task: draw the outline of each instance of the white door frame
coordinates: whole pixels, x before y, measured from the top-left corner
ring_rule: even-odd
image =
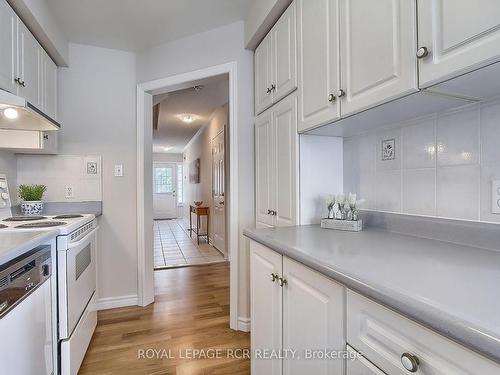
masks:
[[[149,92],[192,81],[223,74],[229,74],[229,123],[228,127],[229,135],[229,190],[227,195],[229,207],[227,222],[228,239],[227,248],[230,264],[230,328],[238,330],[238,206],[238,152],[237,131],[238,127],[237,102],[237,63],[233,61],[227,63],[167,77],[143,83],[137,85],[137,224],[138,302],[138,306],[146,306],[154,301],[154,281],[153,276],[154,268],[152,256],[146,256],[147,251],[152,252],[147,245],[152,243],[153,228],[145,228],[146,219],[153,212],[146,212],[146,202],[151,208],[152,196],[145,196],[145,184],[151,184],[152,176],[152,171],[145,167],[145,161],[151,160],[152,151],[151,146],[152,139],[148,139],[150,134],[144,123],[144,117],[146,110],[144,103],[145,97]]]

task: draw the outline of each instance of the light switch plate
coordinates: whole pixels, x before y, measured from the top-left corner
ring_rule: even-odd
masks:
[[[492,181],[492,213],[495,214],[500,214],[500,180],[494,180],[496,181]]]
[[[123,177],[123,165],[119,164],[118,164],[114,166],[114,176],[117,177]]]

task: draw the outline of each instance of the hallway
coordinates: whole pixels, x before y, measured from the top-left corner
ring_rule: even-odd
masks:
[[[211,245],[204,243],[197,245],[194,234],[190,239],[187,227],[182,219],[177,219],[173,220],[154,220],[154,265],[155,269],[178,267],[193,265],[216,263],[225,261],[223,255]]]
[[[249,349],[250,345],[249,333],[230,330],[229,325],[229,263],[222,263],[198,267],[187,267],[155,271],[155,303],[144,308],[138,307],[129,307],[100,311],[98,315],[98,324],[80,371],[80,375],[101,375],[106,374],[135,375],[158,374],[192,375],[223,374],[239,375],[250,374],[250,359],[227,358],[232,349]],[[186,354],[188,349],[222,349],[221,358],[211,359],[200,359],[182,358],[180,353]],[[149,349],[171,352],[171,358],[144,358],[139,354]]]

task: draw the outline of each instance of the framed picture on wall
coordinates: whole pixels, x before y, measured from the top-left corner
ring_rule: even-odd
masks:
[[[200,158],[198,158],[191,162],[189,168],[189,183],[192,184],[196,184],[200,183]]]

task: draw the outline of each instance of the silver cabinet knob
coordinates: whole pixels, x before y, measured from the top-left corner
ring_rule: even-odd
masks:
[[[337,95],[339,98],[343,97],[347,94],[346,93],[343,89],[339,89]]]
[[[336,100],[336,96],[334,94],[330,94],[328,97],[328,101],[330,102],[334,102]]]
[[[418,371],[419,361],[417,357],[407,352],[402,354],[401,358],[401,362],[404,368],[408,371],[412,373],[414,373]]]
[[[417,58],[421,59],[424,58],[429,55],[429,51],[427,47],[423,46],[418,49],[416,54]]]

